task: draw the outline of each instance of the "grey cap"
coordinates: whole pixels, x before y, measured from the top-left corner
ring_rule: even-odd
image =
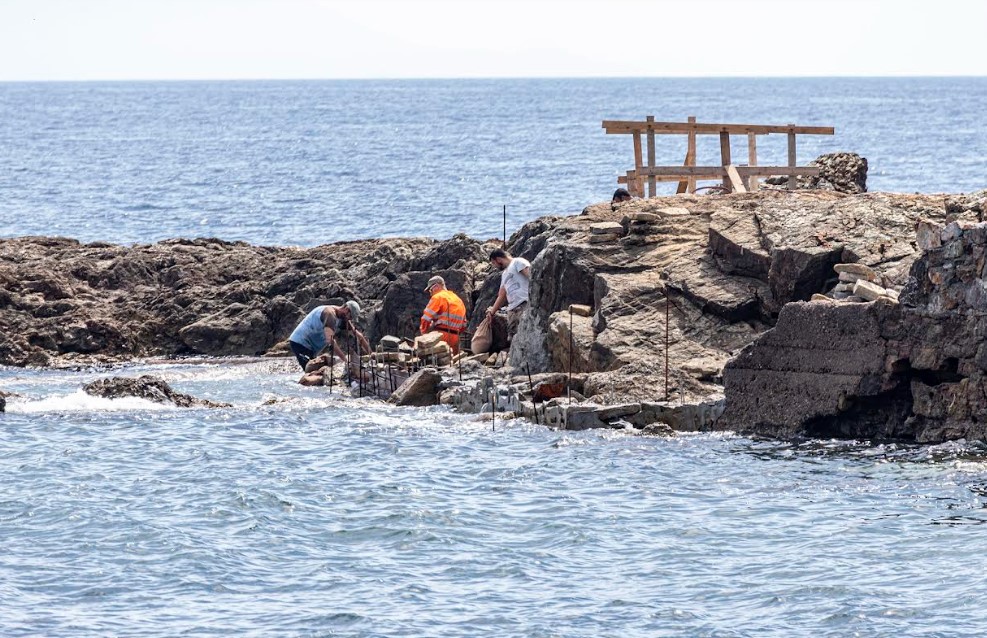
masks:
[[[431,277],[428,281],[425,291],[428,292],[434,285],[439,284],[446,285],[443,277],[437,275]]]
[[[359,305],[356,301],[350,300],[345,303],[345,306],[349,312],[351,321],[356,321],[360,318],[361,309]]]

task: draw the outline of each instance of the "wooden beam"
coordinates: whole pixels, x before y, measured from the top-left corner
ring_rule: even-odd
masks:
[[[752,133],[748,133],[748,165],[753,167],[757,165],[756,134]],[[753,192],[758,190],[759,186],[759,179],[755,176],[751,176],[749,179],[749,190]]]
[[[725,167],[731,164],[732,160],[731,158],[730,139],[729,133],[725,132],[720,132],[720,139],[721,164]],[[724,175],[723,186],[729,192],[731,188],[731,184],[727,174]]]
[[[696,136],[694,132],[688,132],[688,138],[687,151],[684,163],[685,166],[695,166],[696,160]],[[695,188],[695,179],[687,179],[679,183],[677,189],[676,194],[680,194],[688,192],[694,192]],[[695,123],[696,119],[695,116],[688,116],[689,123]]]
[[[788,166],[793,167],[797,164],[796,149],[796,134],[793,132],[788,132]],[[797,182],[795,174],[789,173],[788,188],[790,190],[795,190]]]
[[[730,164],[726,166],[726,171],[730,186],[734,192],[743,193],[748,192],[735,165]]]
[[[647,130],[647,142],[648,164],[648,168],[653,168],[655,165],[655,142],[654,131],[649,127]],[[649,174],[648,187],[648,197],[656,197],[656,183],[654,177]],[[647,116],[647,122],[654,122],[654,116]]]
[[[645,133],[650,129],[656,134],[682,134],[692,132],[702,135],[709,134],[719,134],[725,132],[730,134],[745,135],[749,133],[762,134],[780,133],[785,134],[791,133],[800,134],[834,135],[835,127],[784,125],[726,124],[717,123],[632,121],[606,120],[601,123],[607,134],[624,134],[637,132]]]
[[[639,172],[643,165],[641,138],[641,133],[634,133],[633,136],[635,171]],[[643,181],[638,180],[632,185],[631,192],[633,196],[644,197]]]
[[[722,166],[693,166],[689,167],[677,166],[657,166],[653,168],[643,167],[640,177],[653,175],[657,177],[668,176],[674,176],[679,178],[692,176],[698,179],[719,179],[726,176],[726,168]],[[744,166],[736,166],[738,173],[742,176],[756,175],[760,176],[799,175],[819,175],[820,167],[760,166],[756,167]]]

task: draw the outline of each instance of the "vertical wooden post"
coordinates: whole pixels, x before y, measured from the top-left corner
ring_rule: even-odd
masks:
[[[655,136],[653,127],[649,125],[647,132],[647,142],[648,164],[649,169],[655,168]],[[656,180],[654,175],[649,174],[648,179],[648,197],[656,197]],[[647,122],[654,122],[654,116],[650,115],[646,117]]]
[[[633,183],[628,179],[628,189],[632,195],[640,197],[644,196],[643,180],[639,176],[643,167],[641,136],[639,132],[633,133],[634,154],[635,166]]]
[[[757,166],[756,134],[752,133],[748,133],[748,166],[752,167]],[[759,189],[759,178],[755,175],[749,175],[747,182],[748,190],[753,192]]]
[[[796,154],[796,135],[793,130],[790,130],[788,134],[788,166],[790,170],[794,170],[797,161]],[[796,176],[790,173],[788,181],[788,190],[796,190]],[[794,127],[793,123],[788,125]]]
[[[637,177],[637,170],[629,170],[626,174],[626,178],[627,190],[632,196],[643,197],[643,189],[641,184],[641,180]]]
[[[689,130],[688,135],[687,153],[686,155],[684,165],[688,167],[696,165],[696,135],[695,130]],[[691,177],[687,179],[679,182],[676,193],[679,194],[688,192],[691,193],[695,191],[695,179]],[[693,125],[696,121],[696,116],[688,116],[688,122]]]
[[[732,163],[731,159],[730,138],[729,133],[725,131],[720,131],[720,138],[721,163],[724,168]],[[727,192],[731,192],[732,190],[729,176],[724,176],[723,185]]]

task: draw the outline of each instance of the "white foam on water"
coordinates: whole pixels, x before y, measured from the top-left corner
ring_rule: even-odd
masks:
[[[70,394],[49,396],[41,399],[26,399],[17,398],[9,399],[6,408],[9,413],[85,412],[149,411],[175,410],[179,408],[172,405],[156,403],[148,400],[134,397],[126,397],[113,399],[91,396],[80,389]]]

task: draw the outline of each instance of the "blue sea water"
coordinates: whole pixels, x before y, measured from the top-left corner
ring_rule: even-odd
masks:
[[[980,122],[987,107],[987,78],[911,79],[671,79],[85,83],[0,83],[0,235],[61,234],[89,241],[146,242],[170,237],[209,236],[267,244],[307,245],[384,235],[448,237],[461,231],[484,237],[501,236],[503,206],[507,206],[509,229],[541,215],[579,212],[587,204],[610,199],[618,176],[634,166],[630,137],[603,134],[601,120],[655,118],[678,122],[693,114],[701,121],[834,126],[835,136],[800,136],[798,159],[802,164],[825,152],[853,150],[870,160],[870,190],[913,192],[967,192],[987,187],[983,159],[987,154],[987,136]],[[785,136],[773,135],[759,141],[759,164],[782,163],[786,160]],[[660,137],[656,154],[660,163],[681,164],[686,141],[680,136]],[[699,163],[719,161],[717,137],[700,137]],[[734,138],[734,160],[745,161],[746,139]]]
[[[966,636],[987,634],[987,535],[987,447],[960,442],[931,448],[817,440],[796,445],[701,433],[650,439],[622,431],[562,433],[521,421],[483,422],[439,408],[399,409],[296,385],[291,361],[216,360],[200,364],[135,363],[115,370],[0,370],[0,389],[15,393],[0,420],[0,636],[753,636]],[[870,159],[872,190],[969,191],[983,188],[987,137],[980,125],[987,85],[981,79],[648,80],[516,80],[512,81],[0,84],[0,235],[59,234],[86,240],[145,242],[173,236],[216,236],[259,243],[311,245],[341,239],[393,235],[500,235],[502,205],[508,205],[510,229],[537,215],[573,212],[608,197],[631,158],[630,140],[602,134],[600,119],[640,117],[834,125],[835,138],[805,138],[800,161],[834,150],[854,150]],[[82,384],[105,375],[159,374],[180,391],[233,404],[217,410],[166,409],[137,399],[103,400],[81,393]],[[760,156],[784,158],[784,140],[768,140]],[[681,149],[661,146],[669,162],[681,161]]]

